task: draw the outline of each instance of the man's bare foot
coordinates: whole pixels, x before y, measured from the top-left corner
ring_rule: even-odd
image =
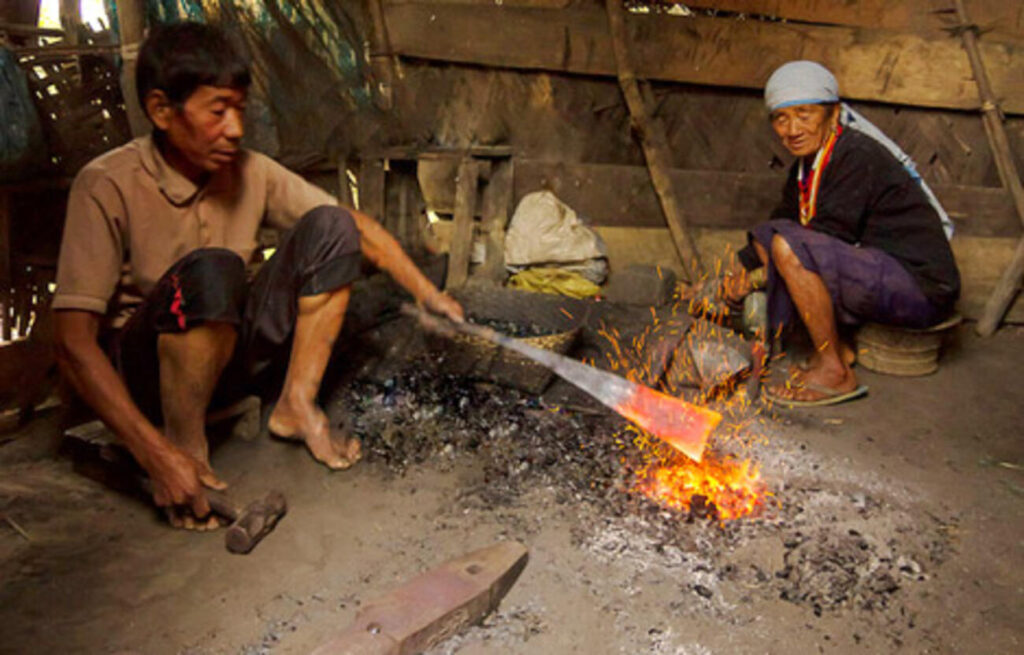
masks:
[[[283,398],[278,401],[268,421],[268,429],[273,436],[283,439],[304,441],[313,457],[333,470],[343,470],[349,468],[361,458],[361,442],[357,438],[348,436],[343,430],[332,430],[326,415],[312,403],[297,407],[301,403],[289,403]]]

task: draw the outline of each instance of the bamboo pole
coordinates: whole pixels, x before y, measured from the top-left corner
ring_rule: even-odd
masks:
[[[376,85],[376,91],[374,95],[378,108],[384,111],[390,110],[393,106],[393,87],[395,76],[395,62],[387,32],[382,0],[368,0],[368,8],[371,19],[371,45],[370,62]]]
[[[1024,189],[1005,131],[1002,113],[992,89],[978,43],[978,27],[970,22],[963,0],[954,0],[961,26],[959,30],[973,71],[979,94],[983,121],[988,139],[1003,186],[1009,191],[1019,218],[1024,226]],[[990,336],[998,327],[1020,287],[1024,271],[1024,238],[1018,245],[1012,260],[990,295],[976,329],[980,336]]]
[[[651,113],[649,105],[645,100],[644,93],[634,71],[627,39],[622,0],[605,0],[616,63],[618,80],[630,114],[634,128],[639,136],[651,179],[659,199],[674,244],[690,283],[697,282],[704,270],[684,213],[680,207],[669,174],[671,163],[662,124]]]
[[[118,0],[116,5],[117,9],[121,46],[120,53],[123,60],[120,83],[130,128],[133,136],[139,136],[150,131],[150,125],[145,113],[138,101],[135,75],[139,47],[144,38],[145,26],[145,0]]]

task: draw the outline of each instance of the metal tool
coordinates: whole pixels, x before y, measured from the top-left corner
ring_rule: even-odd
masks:
[[[518,578],[528,561],[528,550],[523,544],[507,540],[449,561],[419,576],[387,594],[366,603],[346,630],[315,649],[312,655],[402,655],[422,652],[466,629],[494,610]]]
[[[247,554],[268,534],[273,530],[278,522],[287,513],[287,502],[281,491],[271,490],[262,497],[251,502],[243,508],[239,509],[224,492],[205,488],[204,492],[211,509],[214,513],[232,522],[225,532],[225,545],[228,551],[237,554]],[[152,482],[147,478],[141,478],[140,484],[144,491],[150,495],[154,492]]]
[[[418,318],[425,328],[449,336],[457,331],[489,341],[514,351],[550,369],[563,378],[646,431],[660,438],[695,461],[700,462],[709,435],[722,419],[721,414],[707,408],[701,407],[633,382],[612,373],[600,370],[576,360],[533,346],[499,333],[490,328],[468,322],[460,323],[427,312],[406,302],[401,308],[404,314]]]

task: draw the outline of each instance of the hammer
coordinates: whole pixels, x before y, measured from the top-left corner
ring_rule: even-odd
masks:
[[[231,500],[225,492],[205,488],[204,492],[212,511],[218,515],[232,522],[225,532],[225,545],[228,551],[237,554],[247,554],[272,530],[287,511],[287,503],[283,494],[277,490],[271,490],[266,495],[251,502],[240,510]],[[140,481],[144,491],[151,495],[153,491],[152,483],[147,477]]]

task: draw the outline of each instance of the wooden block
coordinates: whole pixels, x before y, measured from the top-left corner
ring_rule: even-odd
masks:
[[[346,631],[315,649],[312,655],[409,655],[426,650],[474,624],[495,609],[519,576],[528,561],[528,549],[518,542],[507,540],[450,561],[425,573],[386,595],[371,601],[359,612],[354,622]]]

